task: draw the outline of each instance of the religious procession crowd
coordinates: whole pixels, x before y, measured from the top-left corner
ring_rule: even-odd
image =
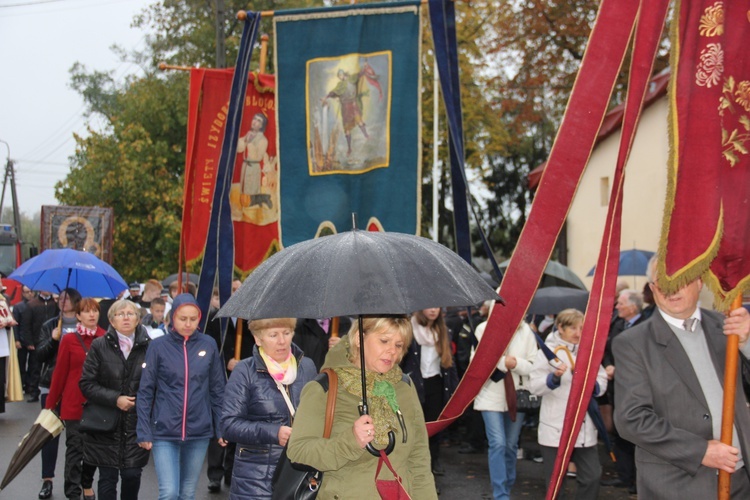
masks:
[[[398,498],[437,499],[442,474],[441,443],[455,435],[455,426],[429,437],[424,423],[438,419],[486,334],[486,318],[496,304],[490,301],[472,309],[430,308],[401,316],[365,317],[360,325],[356,318],[276,318],[250,321],[230,318],[224,335],[216,315],[220,304],[215,290],[205,332],[200,331],[201,314],[192,283],[164,288],[157,279],[142,284],[135,283],[118,299],[94,300],[69,287],[58,294],[23,287],[23,299],[1,323],[18,352],[27,401],[57,412],[65,424],[63,495],[78,499],[120,499],[156,498],[158,493],[140,491],[141,472],[152,456],[158,480],[160,499],[194,499],[201,468],[207,459],[210,492],[229,486],[231,499],[294,498],[287,463],[305,464],[320,499]],[[715,498],[718,469],[732,474],[732,498],[750,498],[750,478],[743,459],[750,453],[750,416],[745,392],[739,384],[733,446],[718,442],[726,334],[740,336],[741,372],[748,372],[750,316],[744,307],[730,312],[726,318],[698,306],[699,278],[669,296],[659,291],[654,260],[649,266],[649,282],[642,292],[619,286],[606,349],[591,389],[594,400],[576,438],[568,475],[575,478],[575,498],[599,499],[601,484],[625,488],[648,499]],[[461,421],[468,431],[462,453],[486,453],[494,499],[511,499],[511,492],[522,493],[515,483],[522,426],[535,426],[545,478],[552,477],[584,323],[584,312],[567,308],[554,316],[532,317],[521,323],[502,357]],[[56,438],[43,446],[41,500],[52,496],[59,442]],[[603,483],[599,447],[613,439],[618,478]],[[367,372],[368,411],[362,413],[362,366]],[[242,285],[234,281],[233,293]]]

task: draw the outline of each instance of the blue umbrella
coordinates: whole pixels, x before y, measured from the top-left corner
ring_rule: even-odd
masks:
[[[631,249],[622,251],[620,253],[618,276],[645,276],[646,274],[648,262],[654,254],[654,252],[636,249]],[[595,266],[588,272],[587,276],[594,276]]]
[[[128,287],[122,277],[108,264],[90,253],[66,248],[67,249],[48,249],[37,256],[28,260],[14,271],[9,277],[25,285],[33,290],[57,293],[68,287],[75,288],[82,296],[91,297],[113,298]]]

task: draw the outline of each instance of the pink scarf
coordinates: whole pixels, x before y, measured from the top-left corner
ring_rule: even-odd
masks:
[[[96,328],[92,329],[90,329],[86,328],[81,322],[77,323],[76,328],[77,333],[83,337],[87,336],[91,336],[91,337],[95,336],[97,330]]]

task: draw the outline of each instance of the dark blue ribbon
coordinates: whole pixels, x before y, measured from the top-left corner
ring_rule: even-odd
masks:
[[[251,54],[257,38],[261,16],[260,12],[255,13],[248,11],[240,43],[232,84],[225,131],[219,162],[216,171],[216,184],[213,196],[210,221],[199,281],[197,300],[202,313],[201,330],[205,330],[214,285],[218,286],[220,303],[224,305],[230,296],[233,277],[234,259],[234,234],[229,201],[229,196],[247,88]],[[228,323],[228,318],[222,318],[220,327],[222,343]]]
[[[429,0],[429,9],[435,54],[448,120],[451,175],[456,243],[457,252],[466,262],[471,263],[471,243],[468,211],[470,206],[486,254],[499,280],[502,280],[502,274],[477,216],[469,190],[465,170],[465,156],[458,62],[458,56],[454,2],[450,0]]]

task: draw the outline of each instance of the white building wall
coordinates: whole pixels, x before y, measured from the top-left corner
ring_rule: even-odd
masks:
[[[668,141],[667,123],[668,101],[664,96],[645,109],[642,115],[625,173],[623,200],[621,250],[634,248],[657,251],[661,228],[667,181]],[[611,191],[621,132],[618,130],[597,145],[593,152],[574,199],[567,220],[568,252],[568,266],[581,277],[590,289],[594,277],[586,276],[597,261]],[[639,291],[646,282],[645,277],[624,277]]]

